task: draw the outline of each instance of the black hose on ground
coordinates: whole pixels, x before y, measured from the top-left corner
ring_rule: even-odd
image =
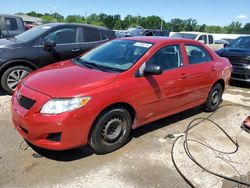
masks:
[[[189,142],[195,142],[208,148],[212,150],[213,151],[218,152],[224,154],[233,154],[237,152],[239,148],[238,140],[234,141],[230,135],[218,124],[209,118],[215,114],[215,112],[214,112],[205,118],[196,118],[191,121],[188,125],[186,130],[183,135],[178,136],[175,140],[172,146],[171,151],[171,158],[174,166],[183,179],[192,187],[194,188],[195,186],[181,171],[178,166],[175,160],[174,155],[174,149],[176,145],[177,141],[184,137],[184,141],[183,144],[184,150],[188,157],[197,165],[206,172],[216,176],[238,184],[239,185],[243,185],[249,187],[250,187],[250,183],[244,182],[241,177],[241,180],[237,180],[230,177],[225,176],[212,171],[201,165],[193,156],[189,148]],[[200,141],[188,139],[189,131],[195,127],[199,126],[203,121],[208,121],[218,128],[221,131],[225,134],[228,139],[232,142],[235,147],[236,148],[232,151],[226,152],[225,151],[221,151],[212,147],[207,144],[200,142]],[[241,106],[243,105],[229,104],[228,105],[224,105],[218,108],[221,108],[229,106],[238,106],[243,107]],[[239,174],[238,170],[237,173]],[[246,106],[242,106],[244,107],[246,107]]]

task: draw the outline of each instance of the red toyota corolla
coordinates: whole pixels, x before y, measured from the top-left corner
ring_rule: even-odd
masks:
[[[222,100],[222,94],[231,76],[231,66],[228,60],[220,57],[201,43],[191,40],[155,37],[139,37],[137,38],[129,38],[110,41],[78,58],[58,63],[41,69],[31,74],[22,81],[17,88],[12,98],[12,117],[15,127],[24,139],[36,146],[52,150],[64,150],[88,144],[98,153],[106,153],[114,151],[124,145],[129,135],[131,130],[156,120],[191,108],[202,104],[207,112],[216,110]]]

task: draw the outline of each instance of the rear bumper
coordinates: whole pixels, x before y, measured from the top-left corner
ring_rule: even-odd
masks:
[[[12,103],[11,107],[12,119],[14,125],[19,134],[26,140],[32,144],[41,148],[52,150],[65,150],[78,147],[84,145],[88,144],[88,134],[94,118],[92,113],[86,108],[82,108],[72,111],[55,115],[44,115],[40,114],[40,110],[43,104],[50,99],[48,96],[38,93],[32,90],[22,86],[21,91],[24,96],[28,97],[32,96],[32,99],[37,101],[31,109],[27,110],[20,106],[17,99],[16,91],[12,97]]]

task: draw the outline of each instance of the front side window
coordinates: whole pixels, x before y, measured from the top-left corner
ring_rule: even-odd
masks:
[[[16,39],[21,41],[25,41],[24,42],[32,40],[42,35],[48,31],[50,28],[51,30],[51,26],[43,25],[39,26],[37,26],[32,28],[32,29],[26,31],[16,36]]]
[[[185,48],[188,56],[189,64],[196,64],[212,61],[212,59],[208,52],[203,48],[199,46],[193,45],[185,45]]]
[[[65,44],[76,43],[76,37],[77,29],[75,28],[62,28],[51,32],[45,36],[42,40],[43,45],[45,41],[50,40],[56,41],[54,42],[57,44]]]
[[[100,35],[100,34],[99,30],[84,28],[84,42],[92,42],[99,41],[101,40]]]
[[[148,64],[152,63],[153,64],[160,66],[162,69],[163,70],[167,70],[177,68],[183,66],[183,61],[181,53],[180,45],[170,45],[172,46],[167,46],[162,48],[157,52],[153,56],[147,63]]]
[[[104,69],[117,72],[122,72],[129,69],[131,67],[150,49],[153,44],[153,43],[144,42],[129,40],[115,40],[106,43],[92,50],[86,54],[81,57],[80,60],[84,66],[84,64],[91,65],[96,65],[103,68]]]
[[[205,35],[201,35],[198,40],[200,41],[200,40],[204,41],[205,44],[207,44],[207,36]]]
[[[7,31],[14,31],[18,30],[18,26],[17,21],[15,18],[4,18],[5,22],[5,26]]]

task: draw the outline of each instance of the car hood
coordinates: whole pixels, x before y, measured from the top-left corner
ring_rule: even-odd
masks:
[[[225,57],[231,57],[229,56],[238,57],[249,57],[250,55],[250,49],[234,48],[225,48],[223,49],[222,49],[218,51],[217,52],[218,55]]]
[[[74,64],[71,60],[70,60],[54,64],[43,68],[33,73],[28,76],[23,80],[23,84],[27,87],[41,93],[48,95],[53,98],[71,97],[75,97],[81,95],[83,95],[88,92],[96,88],[104,86],[113,82],[117,77],[119,73],[103,72],[98,70],[86,68],[82,66]]]
[[[11,48],[15,48],[19,46],[19,45],[23,43],[24,42],[22,42],[18,40],[13,39],[9,39],[3,38],[5,39],[0,39],[0,49],[3,48],[8,48],[6,49]]]

